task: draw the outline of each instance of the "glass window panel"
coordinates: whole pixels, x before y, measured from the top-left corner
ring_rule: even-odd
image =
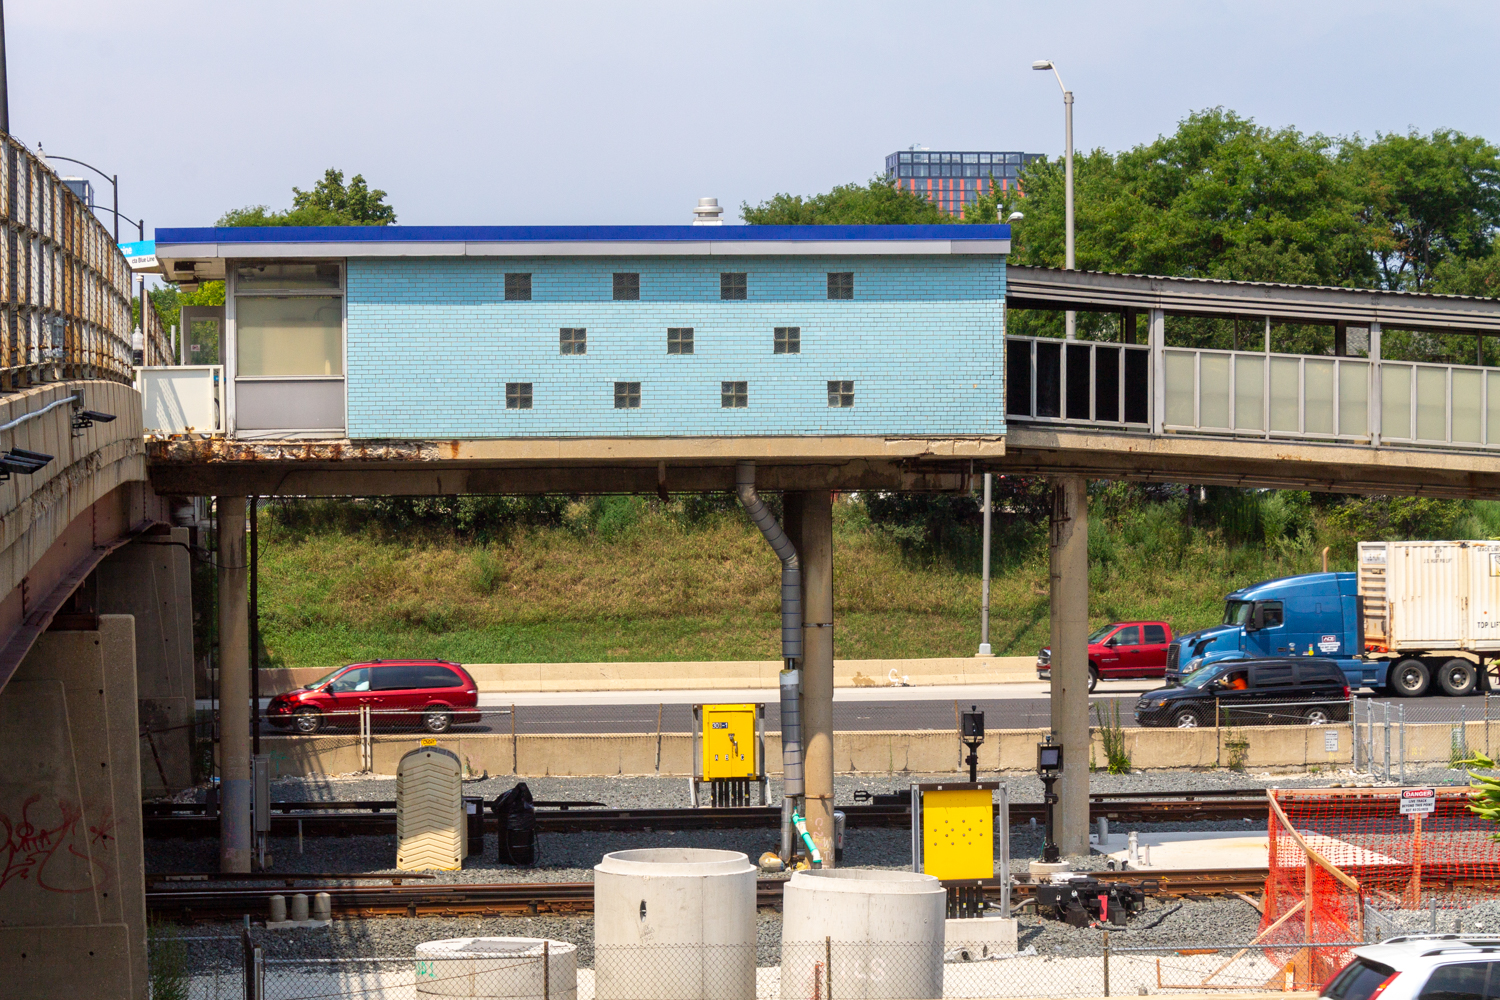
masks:
[[[1228,355],[1203,353],[1200,357],[1199,380],[1199,427],[1230,429],[1230,359]]]
[[[1406,440],[1411,438],[1411,366],[1382,363],[1380,367],[1381,387],[1381,437]]]
[[[1304,362],[1304,433],[1332,435],[1335,431],[1334,389],[1335,375],[1335,363],[1331,360],[1315,360],[1309,359]]]
[[[1095,420],[1104,421],[1118,421],[1120,405],[1120,364],[1121,348],[1102,345],[1097,345],[1094,349]]]
[[[237,375],[243,377],[266,376],[343,376],[341,299],[333,297],[236,297]]]
[[[1189,352],[1166,351],[1164,357],[1165,405],[1164,422],[1169,425],[1189,427],[1194,426],[1194,354]]]
[[[1271,431],[1300,433],[1299,405],[1300,391],[1300,364],[1297,358],[1272,357],[1270,361],[1270,403]]]
[[[1368,364],[1356,362],[1338,362],[1339,374],[1338,433],[1342,435],[1366,436],[1369,430],[1368,417],[1368,396],[1369,368]]]
[[[1062,342],[1054,341],[1035,341],[1036,379],[1036,416],[1054,418],[1061,416]]]
[[[1235,361],[1235,399],[1234,424],[1237,429],[1264,430],[1263,394],[1264,390],[1265,359],[1257,356],[1237,355]]]
[[[978,154],[971,154],[963,154],[963,162],[967,164],[971,164],[979,162]]]
[[[987,153],[979,154],[979,162],[982,164],[987,164],[991,163],[991,154]]]
[[[1486,442],[1490,444],[1500,444],[1500,372],[1488,372],[1487,377],[1487,410],[1487,433]]]
[[[310,290],[319,289],[338,290],[340,286],[340,265],[336,262],[256,262],[243,264],[236,267],[236,289],[240,291],[263,290]]]
[[[1482,439],[1481,433],[1482,380],[1484,373],[1478,370],[1452,369],[1452,442],[1479,443]]]
[[[904,152],[899,154],[899,163],[911,163],[911,154]]]
[[[1422,440],[1447,441],[1447,370],[1442,368],[1418,367],[1416,371],[1416,437]]]

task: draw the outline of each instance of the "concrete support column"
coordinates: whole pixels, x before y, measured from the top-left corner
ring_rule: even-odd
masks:
[[[1088,557],[1086,480],[1078,475],[1052,479],[1053,503],[1049,534],[1051,673],[1051,714],[1053,737],[1064,746],[1064,772],[1056,787],[1060,798],[1055,814],[1055,837],[1063,857],[1088,855],[1089,725],[1087,637],[1088,633]]]
[[[802,569],[804,625],[804,649],[801,696],[806,792],[806,817],[808,829],[822,856],[824,867],[834,867],[834,812],[833,699],[834,682],[833,621],[832,494],[827,491],[807,491],[785,495],[786,529],[798,551]]]
[[[220,860],[221,872],[250,872],[252,859],[250,746],[248,580],[245,543],[246,507],[245,497],[217,497],[218,587],[221,803]]]

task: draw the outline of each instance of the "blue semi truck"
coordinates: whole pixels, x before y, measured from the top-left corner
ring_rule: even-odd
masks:
[[[1434,567],[1442,578],[1463,580],[1470,576],[1464,560],[1473,546],[1477,581],[1500,575],[1500,552],[1495,555],[1496,570],[1487,573],[1476,559],[1500,547],[1475,543],[1361,543],[1359,572],[1321,572],[1261,582],[1227,594],[1221,624],[1175,637],[1167,652],[1166,685],[1172,686],[1200,667],[1222,660],[1269,656],[1306,655],[1332,660],[1342,668],[1352,689],[1362,687],[1409,698],[1437,692],[1459,696],[1490,690],[1486,661],[1490,645],[1483,620],[1464,628],[1471,604],[1469,583],[1462,584],[1462,591],[1421,582],[1433,579]],[[1430,639],[1406,639],[1423,624],[1461,606],[1458,626],[1428,629]],[[1422,576],[1407,573],[1406,564],[1422,567]],[[1387,584],[1400,590],[1387,599]],[[1479,597],[1476,581],[1472,596]]]

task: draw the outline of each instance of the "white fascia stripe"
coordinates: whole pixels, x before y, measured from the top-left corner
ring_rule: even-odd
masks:
[[[157,245],[157,257],[168,260],[196,260],[222,258],[283,258],[436,257],[459,256],[489,257],[590,256],[793,256],[930,255],[975,254],[1004,255],[1010,253],[1010,240],[925,240],[809,241],[703,241],[615,242],[611,241],[547,242],[497,242],[431,241],[425,242],[169,244]]]

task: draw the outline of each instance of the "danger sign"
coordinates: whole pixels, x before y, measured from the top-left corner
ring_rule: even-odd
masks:
[[[1436,788],[1420,788],[1403,789],[1400,794],[1400,814],[1405,815],[1435,813],[1436,801]]]

